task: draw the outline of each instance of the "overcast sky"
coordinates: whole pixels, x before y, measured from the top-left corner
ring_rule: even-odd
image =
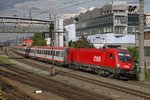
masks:
[[[92,7],[96,7],[100,8],[101,7],[105,4],[106,4],[113,0],[0,0],[0,16],[8,16],[13,17],[11,16],[24,17],[29,18],[29,14],[31,11],[31,14],[32,18],[49,19],[49,13],[57,13],[57,15],[58,17],[63,16],[67,16],[76,14],[82,12],[80,11],[85,11],[87,9]],[[145,2],[145,12],[149,12],[150,10],[150,0],[144,0]],[[137,3],[140,1],[138,0],[126,0],[130,3]]]
[[[87,10],[87,9],[95,7],[100,8],[106,4],[112,1],[113,0],[0,0],[0,17],[4,16],[5,17],[18,17],[29,18],[29,14],[31,11],[31,17],[34,19],[40,19],[49,20],[49,13],[57,13],[57,17],[67,17],[73,15],[78,14],[83,11]],[[146,9],[144,9],[146,13],[149,12],[150,12],[150,0],[144,0],[145,8]],[[128,2],[129,3],[137,3],[135,4],[139,3],[139,0],[127,0]],[[0,34],[0,39],[5,39],[2,37],[5,37],[4,35]],[[8,36],[6,37],[7,39],[8,37]]]

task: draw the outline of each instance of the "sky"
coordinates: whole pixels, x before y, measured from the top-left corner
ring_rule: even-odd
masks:
[[[82,12],[84,12],[89,9],[94,8],[100,8],[104,6],[106,4],[112,1],[113,0],[0,0],[0,17],[15,17],[28,18],[32,17],[32,19],[38,19],[49,20],[49,17],[50,13],[56,14],[58,18],[59,17],[66,18],[73,16]],[[144,11],[145,13],[150,12],[150,0],[144,0]],[[127,3],[132,3],[136,4],[139,3],[139,0],[126,0],[129,2]],[[5,35],[0,34],[0,35],[0,41],[2,37],[3,40]]]
[[[69,17],[73,15],[79,14],[80,12],[85,11],[90,8],[96,7],[100,8],[104,5],[112,1],[113,0],[0,0],[0,16],[18,17],[29,18],[30,15],[32,18],[45,19],[49,19],[49,15],[50,13],[54,13],[57,14],[58,17]],[[150,12],[150,0],[144,0],[145,2],[145,12]],[[138,0],[126,0],[130,3],[137,3],[140,1]]]

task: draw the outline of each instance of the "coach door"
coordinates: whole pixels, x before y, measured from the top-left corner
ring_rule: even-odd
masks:
[[[30,48],[27,48],[25,52],[25,54],[28,58],[30,52]]]

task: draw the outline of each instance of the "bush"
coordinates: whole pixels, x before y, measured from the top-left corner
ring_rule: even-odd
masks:
[[[131,52],[134,63],[133,73],[135,73],[135,77],[137,81],[139,78],[139,71],[138,67],[139,61],[138,62],[139,57],[139,53],[136,47],[128,47],[128,50]]]
[[[70,41],[68,45],[69,47],[80,48],[93,48],[94,46],[93,45],[86,37],[82,36],[79,40],[72,42],[74,41]]]

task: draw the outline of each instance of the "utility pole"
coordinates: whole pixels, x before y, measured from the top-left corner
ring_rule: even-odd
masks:
[[[141,81],[145,80],[145,70],[144,66],[145,68],[144,63],[145,63],[144,56],[144,0],[139,0],[140,4],[139,14],[140,12],[139,17],[139,68],[140,66],[139,80]]]
[[[52,66],[50,72],[50,76],[54,76],[55,75],[54,62],[54,18],[53,20],[52,15],[49,15],[49,17],[51,21],[49,25],[49,37],[51,33],[51,45],[49,46],[52,46],[52,52],[51,50],[52,54]]]

